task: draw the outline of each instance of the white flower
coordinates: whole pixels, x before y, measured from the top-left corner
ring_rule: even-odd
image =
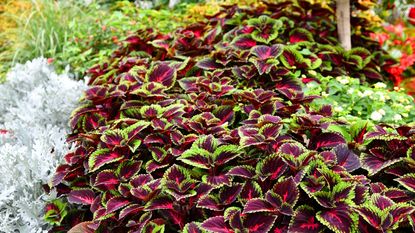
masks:
[[[393,118],[395,121],[399,121],[402,120],[402,116],[399,114],[395,114]]]
[[[379,109],[378,111],[381,115],[385,115],[386,113],[383,109]]]
[[[371,116],[370,116],[372,120],[376,121],[380,121],[382,118],[382,114],[377,111],[373,111],[375,112],[372,112]]]
[[[371,90],[365,90],[362,95],[362,97],[371,96],[373,93],[373,91]]]
[[[349,88],[351,89],[348,89],[347,93],[350,95],[353,94],[353,93],[355,89],[353,88]]]
[[[341,106],[336,106],[334,109],[334,111],[340,112],[344,110]]]
[[[387,85],[386,84],[382,82],[377,82],[379,83],[375,83],[374,86],[375,88],[379,89],[383,89],[387,87]]]
[[[337,79],[336,80],[342,84],[344,85],[349,83],[350,81],[348,77],[346,76],[339,76],[335,78]]]
[[[380,102],[385,102],[386,100],[385,95],[381,92],[376,92],[377,95],[377,100],[382,101]],[[376,97],[373,97],[375,98],[371,98],[374,99],[376,98]]]

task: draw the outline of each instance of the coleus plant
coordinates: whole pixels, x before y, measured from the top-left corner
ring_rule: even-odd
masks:
[[[394,230],[410,231],[414,223],[414,139],[415,128],[407,126],[396,128],[386,125],[351,124],[333,118],[331,106],[324,106],[317,111],[310,110],[309,103],[321,96],[305,96],[302,90],[303,84],[311,80],[307,75],[310,71],[332,76],[347,74],[367,82],[383,80],[384,67],[390,65],[388,61],[378,59],[382,54],[377,45],[362,33],[355,42],[367,45],[366,49],[355,49],[346,53],[337,44],[333,9],[303,1],[280,3],[265,3],[257,8],[242,8],[232,5],[200,22],[166,35],[150,30],[141,30],[126,40],[123,47],[114,52],[111,62],[98,65],[90,70],[90,89],[84,93],[84,105],[74,111],[70,121],[73,132],[67,139],[76,146],[75,150],[65,156],[66,163],[59,166],[49,188],[57,191],[58,199],[48,204],[46,218],[54,226],[50,232],[82,231],[87,232],[258,232],[337,232],[341,233],[374,231],[387,232]]]

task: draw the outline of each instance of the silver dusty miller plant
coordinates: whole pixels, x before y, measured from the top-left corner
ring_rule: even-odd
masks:
[[[7,81],[0,85],[0,212],[0,232],[19,232],[23,233],[36,232],[45,232],[44,223],[41,216],[44,205],[44,201],[54,196],[43,196],[42,184],[49,182],[58,163],[69,149],[65,141],[65,136],[68,132],[68,119],[72,110],[76,108],[79,98],[86,87],[85,81],[75,81],[66,73],[58,75],[54,71],[53,67],[43,58],[38,58],[23,64],[17,64],[7,75]]]

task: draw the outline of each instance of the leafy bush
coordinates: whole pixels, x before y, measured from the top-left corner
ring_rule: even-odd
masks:
[[[378,44],[370,40],[369,33],[365,28],[353,36],[354,46],[364,45],[367,49],[358,48],[347,52],[341,49],[336,38],[335,16],[333,10],[305,1],[278,3],[267,3],[257,8],[243,8],[228,6],[205,21],[178,29],[171,34],[160,34],[151,29],[139,31],[124,42],[124,46],[114,52],[109,62],[97,65],[90,70],[91,79],[83,100],[84,105],[73,111],[70,122],[73,132],[68,139],[77,147],[65,156],[65,163],[58,167],[53,179],[51,189],[56,191],[59,198],[46,206],[46,219],[55,226],[51,232],[65,232],[72,228],[84,232],[288,232],[385,232],[394,230],[409,231],[414,218],[414,160],[415,128],[404,126],[396,128],[388,125],[375,125],[365,121],[358,121],[352,124],[333,118],[330,105],[315,111],[310,108],[310,102],[320,96],[304,95],[303,84],[316,79],[308,73],[317,73],[324,77],[347,75],[358,78],[363,82],[375,83],[387,79],[383,76],[385,68],[393,64],[381,50]],[[353,18],[352,22],[364,23],[362,18]]]
[[[141,28],[156,27],[163,32],[167,32],[178,26],[184,20],[181,13],[167,10],[140,10],[127,1],[120,1],[110,4],[93,3],[86,5],[77,0],[62,1],[44,0],[33,0],[26,4],[30,6],[31,11],[26,11],[19,15],[10,15],[3,17],[14,23],[16,27],[8,27],[3,36],[8,42],[0,49],[3,72],[17,62],[25,62],[39,56],[50,58],[59,73],[68,65],[72,68],[71,72],[79,78],[83,77],[84,72],[94,64],[107,58],[110,54],[126,36],[127,31],[133,32]]]
[[[3,163],[0,167],[0,219],[0,232],[41,232],[45,224],[41,217],[46,198],[42,186],[48,182],[57,166],[69,149],[65,142],[65,136],[68,132],[67,117],[72,109],[76,107],[78,97],[85,88],[85,83],[71,80],[67,74],[57,75],[44,59],[36,59],[23,65],[16,65],[8,74],[6,82],[0,86],[0,145],[0,159]]]
[[[415,117],[415,105],[414,98],[408,95],[402,90],[391,91],[387,89],[387,85],[381,82],[375,84],[371,87],[361,84],[359,80],[346,76],[339,76],[335,78],[330,77],[318,77],[319,83],[315,82],[311,82],[307,83],[305,91],[306,95],[320,95],[324,98],[315,99],[311,105],[313,110],[318,110],[321,106],[328,105],[333,106],[333,115],[337,117],[342,117],[350,121],[354,121],[357,119],[366,119],[384,123],[401,124],[410,123],[414,121]]]
[[[91,67],[97,63],[108,60],[111,54],[121,43],[130,34],[141,28],[156,28],[163,32],[168,32],[185,22],[181,13],[164,9],[157,10],[149,9],[138,9],[133,4],[126,1],[122,1],[107,9],[100,6],[101,5],[92,4],[88,6],[87,11],[89,12],[87,17],[83,17],[75,18],[72,22],[68,24],[68,29],[71,33],[68,35],[68,39],[63,45],[62,52],[53,56],[54,64],[61,69],[69,64],[74,72],[78,77],[83,77],[83,74]],[[91,28],[91,24],[97,25]]]

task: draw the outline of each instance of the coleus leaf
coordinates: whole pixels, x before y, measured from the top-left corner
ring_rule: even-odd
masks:
[[[93,202],[95,198],[95,192],[90,189],[83,189],[79,190],[72,190],[68,195],[68,200],[71,204],[72,203],[87,205],[91,205]]]
[[[160,64],[155,67],[148,73],[146,77],[146,81],[150,82],[154,82],[161,83],[167,89],[171,88],[175,83],[177,74],[175,69],[166,64]]]
[[[90,155],[88,162],[88,166],[89,166],[91,172],[93,172],[97,170],[103,166],[107,164],[115,162],[120,160],[124,157],[118,153],[119,152],[108,150],[110,149],[98,149]]]
[[[281,56],[279,56],[279,58],[281,62],[285,67],[289,69],[293,69],[297,67],[294,66],[298,63],[302,63],[304,60],[304,58],[302,54],[297,50],[296,46],[284,46],[284,50]]]
[[[400,222],[406,219],[406,217],[415,211],[414,207],[404,203],[396,203],[387,197],[376,193],[372,195],[369,201],[359,206],[355,207],[355,209],[365,221],[373,227],[384,232],[386,232],[397,228]]]
[[[129,139],[135,138],[135,136],[143,130],[150,126],[150,122],[142,120],[140,120],[131,125],[126,128],[123,129],[124,132],[127,133]]]
[[[229,221],[229,225],[236,231],[244,229],[246,229],[246,227],[244,225],[244,219],[241,217],[243,216],[241,213],[240,209],[237,207],[230,207],[226,209],[224,214],[225,220]]]
[[[267,201],[261,198],[253,198],[248,201],[244,207],[244,209],[243,214],[247,213],[266,212],[274,212],[276,208]]]
[[[250,200],[254,198],[258,198],[263,196],[263,194],[261,186],[255,181],[250,180],[245,182],[242,192],[240,194],[240,198],[246,201]]]
[[[209,158],[211,157],[211,153],[210,152],[200,148],[189,148],[191,149],[185,151],[178,159],[179,160],[186,164],[200,168],[204,169],[208,169],[210,164]]]
[[[200,224],[193,222],[189,223],[188,223],[184,226],[183,231],[183,233],[202,233],[202,231],[199,227]]]
[[[276,44],[271,46],[260,45],[252,47],[250,53],[254,55],[261,61],[269,59],[275,59],[280,55],[282,54],[283,50],[283,49],[282,45]]]
[[[215,61],[215,60],[211,58],[208,58],[201,60],[197,62],[196,66],[202,69],[207,70],[214,70],[218,69],[223,68],[223,65],[220,64]]]
[[[225,220],[223,216],[217,216],[209,218],[202,223],[201,226],[204,229],[211,232],[222,233],[232,233],[233,231],[225,222]]]
[[[189,172],[186,168],[176,165],[174,165],[171,167],[164,173],[163,178],[167,181],[172,181],[179,185],[184,181],[190,178]]]
[[[324,210],[317,212],[316,217],[320,222],[326,226],[331,230],[337,233],[350,233],[355,231],[357,222],[357,216],[345,205],[340,205],[336,207],[337,208]]]
[[[242,190],[243,186],[242,184],[235,184],[230,187],[224,186],[219,193],[219,199],[220,203],[225,205],[229,205],[235,201],[238,197]]]
[[[238,146],[234,145],[220,145],[222,146],[217,147],[213,154],[213,158],[215,165],[221,165],[225,164],[234,159],[238,156],[240,155],[239,148]]]
[[[154,104],[150,105],[144,106],[140,108],[140,113],[142,117],[142,118],[149,119],[153,119],[159,117],[160,117],[163,112],[163,108],[159,105],[157,104]]]
[[[290,206],[294,206],[296,203],[299,197],[299,190],[293,178],[294,177],[289,177],[275,184],[272,189],[272,193],[273,193],[280,197],[283,203],[286,203],[290,205]],[[266,198],[270,203],[272,203],[274,198],[270,195],[267,195]]]
[[[287,165],[284,161],[280,156],[279,154],[272,154],[274,155],[269,155],[269,156],[262,160],[257,164],[256,171],[262,181],[268,178],[272,180],[278,179],[286,170],[287,169]]]
[[[363,143],[364,137],[364,136],[366,133],[369,126],[369,122],[365,120],[361,120],[356,122],[350,127],[350,134],[353,140],[357,143]]]
[[[47,203],[47,204],[44,209],[45,213],[43,217],[44,220],[49,223],[53,225],[60,225],[62,221],[66,216],[69,213],[66,209],[67,204],[57,199]]]
[[[155,198],[146,203],[145,208],[146,211],[160,210],[164,210],[173,209],[173,206],[174,200],[173,200],[168,196],[159,196]]]
[[[226,174],[218,174],[220,175],[216,175],[210,176],[206,175],[202,177],[202,181],[206,183],[215,187],[220,187],[224,185],[230,186],[232,181],[232,177]]]
[[[216,211],[221,211],[223,210],[223,206],[219,201],[219,200],[216,196],[210,195],[209,195],[202,197],[197,203],[197,207],[211,210]]]
[[[305,205],[303,205],[298,207],[295,211],[294,215],[291,219],[289,227],[289,232],[304,233],[318,233],[323,231],[323,226],[316,218],[316,212],[312,207]]]
[[[130,203],[131,202],[123,197],[114,197],[110,199],[109,199],[106,205],[106,210],[107,214],[114,212],[130,204]]]
[[[142,161],[140,160],[136,161],[123,161],[117,168],[115,172],[115,173],[119,178],[123,180],[127,180],[136,175],[140,170],[142,165]]]
[[[150,151],[153,158],[156,162],[161,163],[165,160],[168,155],[167,151],[162,147],[152,146],[147,146],[148,150]]]
[[[358,156],[351,150],[350,150],[346,144],[340,144],[333,149],[333,151],[336,155],[337,159],[337,164],[345,168],[348,172],[352,172],[357,169],[360,168],[360,161]]]
[[[380,212],[375,209],[375,208],[368,206],[359,206],[361,207],[356,207],[354,208],[364,220],[376,229],[378,229],[381,227],[382,221],[382,217],[380,216]]]
[[[317,136],[313,137],[310,142],[310,147],[311,149],[328,148],[334,147],[341,144],[345,144],[347,142],[346,141],[340,134],[334,133],[322,133]]]
[[[120,182],[114,171],[110,170],[103,170],[105,171],[100,171],[95,179],[94,187],[95,186],[104,190],[113,190]]]
[[[248,179],[252,178],[255,174],[255,170],[253,167],[246,165],[242,165],[244,166],[237,166],[231,169],[231,170],[226,174],[232,176],[236,176],[244,178],[248,178]]]
[[[122,209],[119,214],[119,218],[122,219],[126,217],[131,215],[135,215],[140,212],[144,209],[144,207],[138,204],[129,204],[129,205]]]
[[[412,214],[408,216],[408,217],[410,224],[411,225],[413,230],[415,231],[415,213],[412,213]]]
[[[244,213],[267,212],[279,212],[285,215],[293,215],[293,207],[296,203],[299,197],[299,191],[292,177],[290,177],[274,185],[273,189],[269,191],[265,194],[265,199],[257,198],[252,199],[247,202],[244,209]]]
[[[141,232],[146,233],[164,233],[165,231],[165,224],[161,221],[156,221],[152,220],[154,221],[149,221],[145,226]]]
[[[114,129],[116,130],[106,130],[102,136],[101,137],[101,141],[102,141],[108,145],[111,146],[123,146],[127,139],[128,139],[128,135],[123,131],[119,129]]]
[[[298,157],[306,151],[306,149],[301,143],[295,142],[286,142],[288,143],[284,143],[278,148],[278,152],[297,158]]]
[[[313,37],[311,32],[306,29],[302,28],[296,28],[290,32],[289,40],[292,44],[303,41],[314,41]]]
[[[242,36],[235,37],[231,43],[234,46],[239,49],[249,49],[257,45],[257,41],[253,39],[248,35],[240,35]]]
[[[202,135],[193,143],[192,147],[195,147],[203,149],[211,153],[213,153],[216,149],[218,145],[218,140],[212,135]]]
[[[227,121],[228,125],[231,125],[234,121],[235,117],[235,113],[233,108],[234,107],[229,105],[225,105],[223,106],[219,106],[213,110],[213,114],[219,119],[221,120],[220,124],[225,124]]]
[[[86,221],[88,222],[83,222],[79,223],[73,227],[67,232],[69,233],[94,233],[94,230],[89,227],[88,226],[94,222],[91,221]]]
[[[282,21],[273,19],[265,15],[262,15],[262,16],[248,20],[248,25],[254,27],[255,29],[251,34],[252,39],[253,39],[258,42],[269,44],[270,42],[278,37],[278,30],[282,25]]]
[[[354,192],[355,185],[351,183],[345,182],[340,182],[333,187],[332,194],[333,201],[338,202],[336,203],[345,202],[348,200],[350,200],[354,199],[355,195],[355,190]]]
[[[269,215],[268,215],[264,213],[255,213],[251,214],[248,214],[244,220],[243,221],[244,229],[249,229],[247,230],[251,233],[266,233],[270,231],[273,226],[277,216]]]
[[[362,164],[362,168],[366,169],[369,173],[369,177],[377,173],[383,169],[389,166],[399,162],[403,160],[403,158],[389,159],[383,158],[379,158],[379,157],[372,154],[362,153],[360,157],[360,160]]]
[[[415,173],[411,173],[395,179],[397,181],[407,189],[412,192],[415,193]]]

